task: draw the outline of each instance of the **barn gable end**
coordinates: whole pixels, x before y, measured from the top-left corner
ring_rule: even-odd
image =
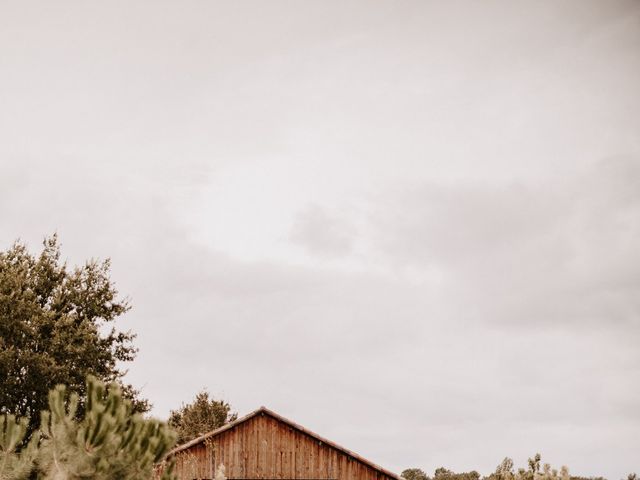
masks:
[[[194,480],[213,479],[218,465],[224,464],[228,480],[251,480],[255,479],[274,480],[398,480],[399,477],[350,451],[288,420],[265,408],[261,408],[246,416],[174,449],[170,454],[175,457],[178,480]]]

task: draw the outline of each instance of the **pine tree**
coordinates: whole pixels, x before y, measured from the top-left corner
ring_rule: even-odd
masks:
[[[43,480],[148,480],[154,477],[154,465],[162,460],[175,443],[175,433],[163,422],[143,418],[140,414],[133,414],[131,402],[125,399],[118,385],[114,383],[107,389],[104,384],[90,376],[86,383],[87,396],[84,413],[78,418],[77,413],[79,397],[76,393],[67,394],[66,387],[61,385],[49,392],[49,410],[42,412],[40,431],[31,437],[30,441],[21,448],[27,431],[28,419],[17,420],[11,415],[0,417],[0,480],[25,480],[32,478]],[[160,480],[173,480],[173,464],[169,463],[163,470]]]
[[[166,424],[155,420],[143,419],[140,414],[132,414],[131,402],[124,399],[117,384],[112,384],[108,389],[93,377],[87,379],[87,395],[86,412],[80,421],[75,420],[79,396],[72,394],[67,398],[65,386],[59,386],[49,393],[49,412],[43,412],[41,428],[42,437],[38,458],[38,467],[44,480],[78,480],[88,478],[96,480],[148,480],[153,475],[153,466],[162,459],[175,443],[175,435]],[[162,479],[171,479],[172,468],[166,468]]]
[[[22,444],[26,435],[29,423],[27,419],[17,419],[12,415],[4,415],[0,417],[0,480],[21,480],[27,478],[33,470],[34,462],[37,452],[37,446],[39,438],[38,434],[34,435],[26,445],[21,449],[19,453],[17,451]]]

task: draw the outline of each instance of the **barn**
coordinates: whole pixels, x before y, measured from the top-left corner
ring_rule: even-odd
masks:
[[[176,472],[178,480],[200,480],[213,479],[218,466],[224,464],[228,480],[378,480],[401,479],[397,475],[279,415],[264,406],[247,415],[178,447],[168,454],[176,460]]]

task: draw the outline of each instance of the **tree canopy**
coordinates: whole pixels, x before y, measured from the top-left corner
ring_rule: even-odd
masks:
[[[10,414],[30,419],[28,434],[33,431],[39,419],[40,411],[46,409],[48,391],[58,384],[65,384],[79,395],[80,402],[78,413],[82,413],[83,403],[86,398],[86,376],[91,375],[104,382],[118,382],[131,402],[134,411],[148,411],[149,405],[132,386],[121,382],[125,372],[118,364],[134,360],[136,350],[132,344],[134,333],[116,330],[112,323],[130,308],[127,300],[120,297],[110,277],[110,261],[90,260],[80,267],[70,268],[60,260],[60,248],[57,235],[44,239],[42,252],[36,256],[30,253],[24,243],[16,242],[7,250],[0,253],[0,414]]]
[[[435,469],[433,480],[480,480],[480,474],[474,470],[470,472],[456,473],[443,467]]]
[[[406,469],[401,473],[401,477],[406,480],[431,480],[428,476],[422,469],[418,468],[409,468],[411,469]]]
[[[178,432],[178,443],[183,443],[222,426],[227,423],[236,419],[237,413],[231,413],[231,406],[227,403],[223,401],[210,398],[209,394],[206,390],[202,390],[196,396],[192,403],[184,405],[179,409],[171,412],[168,424]]]

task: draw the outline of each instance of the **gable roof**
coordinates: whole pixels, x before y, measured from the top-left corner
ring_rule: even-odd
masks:
[[[232,429],[258,415],[267,415],[280,422],[285,424],[294,429],[322,443],[327,445],[385,475],[398,480],[403,480],[398,475],[391,472],[347,449],[313,432],[290,420],[285,418],[263,406],[244,416],[217,429],[200,436],[188,442],[178,446],[168,453],[168,457],[188,449],[222,433]]]

